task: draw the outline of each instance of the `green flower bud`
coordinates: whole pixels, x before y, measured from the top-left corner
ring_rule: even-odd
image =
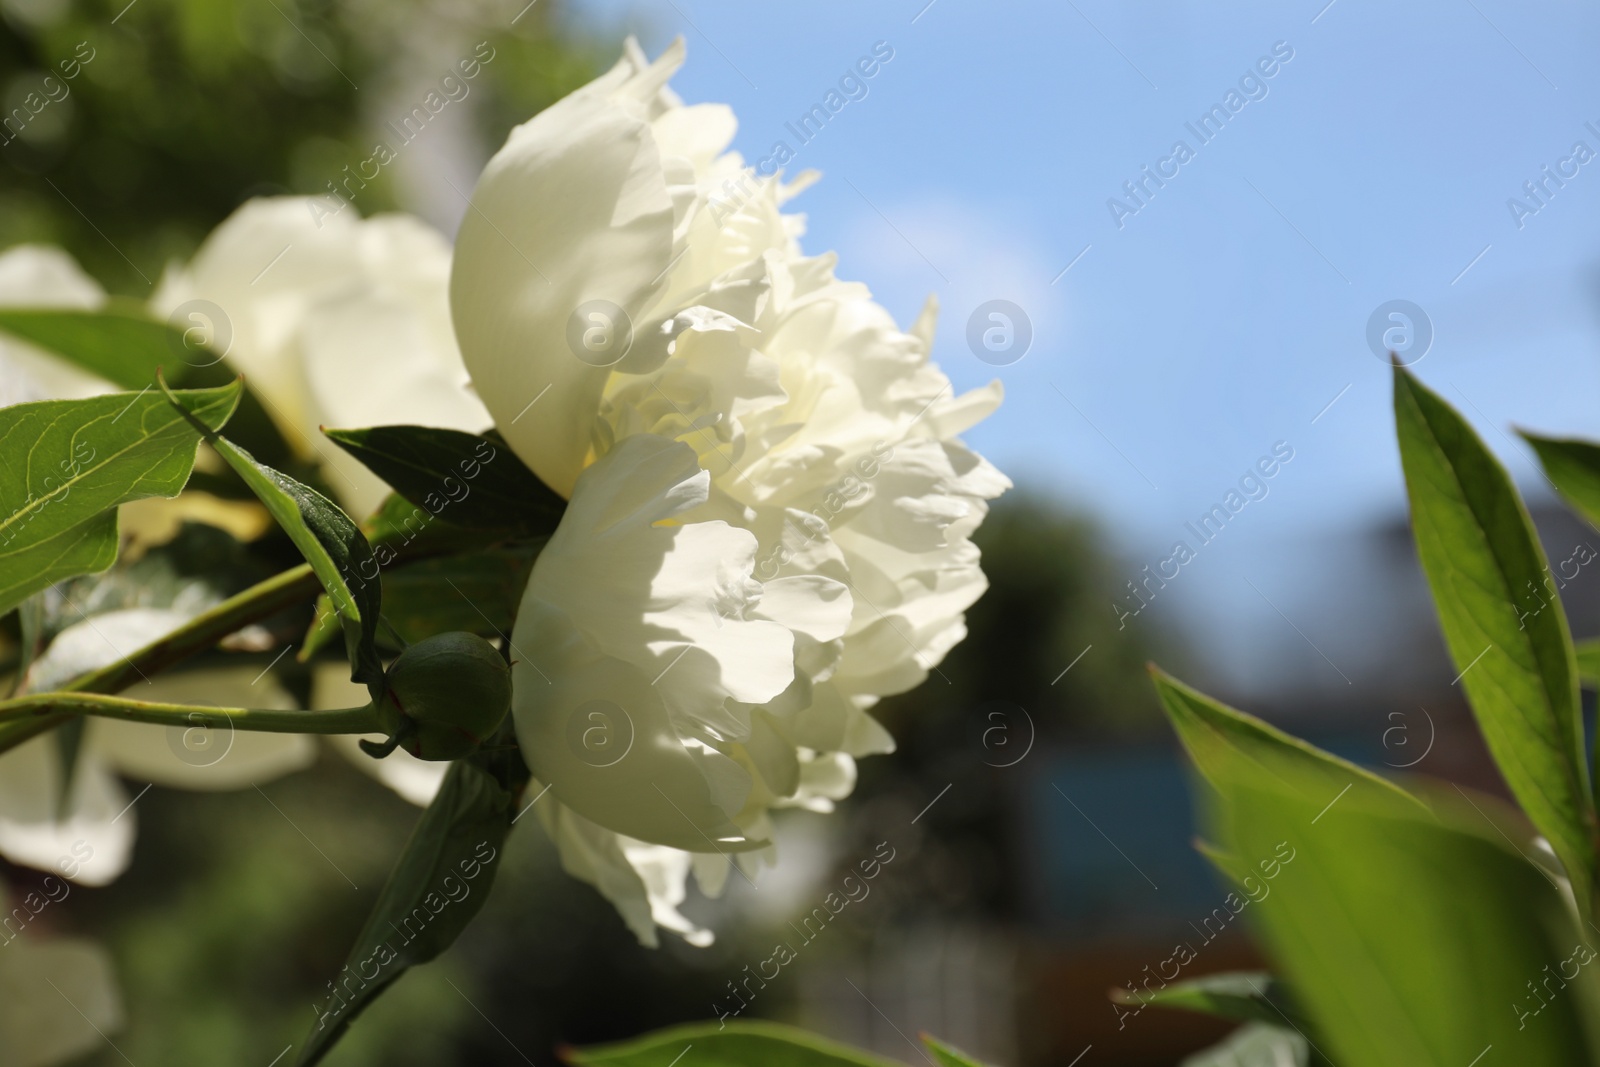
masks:
[[[468,755],[497,730],[510,708],[511,676],[508,665],[490,643],[476,635],[459,631],[436,635],[406,648],[388,669],[378,708],[385,729],[410,755],[427,760],[452,760]]]

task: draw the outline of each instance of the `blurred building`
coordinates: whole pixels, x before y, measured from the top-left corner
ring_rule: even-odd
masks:
[[[862,936],[840,939],[832,956],[805,962],[792,1014],[803,1024],[909,1063],[923,1062],[908,1040],[926,1030],[998,1065],[1169,1065],[1225,1036],[1231,1026],[1202,1016],[1153,1008],[1135,1013],[1112,1004],[1107,990],[1148,981],[1267,966],[1248,936],[1248,904],[1226,922],[1228,888],[1193,845],[1198,832],[1191,769],[1164,724],[1148,721],[1128,735],[1082,723],[1105,721],[1104,708],[1078,718],[1049,710],[1049,678],[1029,697],[1012,688],[1015,712],[1028,705],[1037,733],[1032,749],[999,754],[975,741],[991,726],[994,702],[974,698],[947,722],[940,714],[945,688],[933,679],[886,715],[906,743],[877,780],[870,764],[853,816],[855,831],[868,837],[896,826],[922,833],[890,874],[912,900],[885,893]],[[1246,687],[1190,671],[1185,679],[1336,754],[1395,776],[1423,774],[1503,797],[1506,792],[1455,682],[1405,520],[1397,517],[1344,540],[1340,563],[1319,575],[1332,611],[1318,617],[1316,635],[1336,633],[1348,683],[1266,669]],[[1575,546],[1600,543],[1600,537],[1558,505],[1536,505],[1534,514],[1576,636],[1600,635],[1600,566],[1574,564]],[[995,576],[1001,611],[1013,595],[1002,567]],[[950,788],[910,828],[906,824],[948,781]],[[952,656],[951,678],[980,669]],[[1286,625],[1285,647],[1306,640]],[[1191,949],[1181,967],[1175,964],[1179,944]],[[1181,630],[1168,643],[1184,648]]]

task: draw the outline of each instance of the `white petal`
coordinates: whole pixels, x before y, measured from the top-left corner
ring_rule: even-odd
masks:
[[[144,645],[159,639],[187,621],[192,613],[170,609],[130,608],[93,615],[64,629],[30,668],[27,679],[29,691],[38,692],[57,688],[80,674],[99,669],[123,659]]]
[[[643,881],[624,856],[619,835],[592,823],[559,804],[552,803],[540,809],[541,819],[556,844],[563,868],[571,875],[594,886],[616,908],[626,924],[644,946],[654,948],[659,944],[647,891]]]
[[[216,327],[213,336],[232,367],[244,373],[289,441],[309,457],[315,455],[314,428],[318,420],[310,395],[297,342],[305,316],[321,295],[349,285],[357,222],[352,211],[321,220],[317,215],[322,200],[285,197],[247,201],[209,235],[186,268],[169,268],[151,302],[153,312],[166,318],[191,301],[207,301],[220,309],[224,321],[211,325],[205,312],[191,322]]]
[[[105,299],[104,291],[64,250],[50,246],[20,245],[0,253],[0,306],[94,309],[102,305]]]
[[[697,884],[707,897],[715,898],[721,896],[733,867],[731,860],[719,854],[695,853],[691,855],[691,867]]]
[[[647,947],[658,947],[657,926],[677,932],[697,948],[712,944],[712,933],[695,925],[677,910],[686,897],[686,877],[696,858],[689,853],[636,841],[591,823],[558,803],[541,804],[540,819],[556,844],[565,871],[595,887],[614,906],[635,936]]]
[[[692,853],[634,841],[624,838],[622,842],[623,855],[640,878],[645,888],[652,920],[656,925],[679,934],[691,945],[704,948],[714,942],[712,931],[697,926],[678,910],[686,898],[686,882],[693,858]]]
[[[539,664],[520,659],[513,662],[513,710],[519,742],[535,776],[549,785],[558,800],[602,826],[638,839],[688,850],[715,850],[741,842],[743,835],[730,819],[742,808],[750,785],[747,773],[729,758],[702,745],[685,744],[665,707],[660,689],[637,666],[590,650],[560,613],[539,601],[524,601],[513,637],[514,646],[538,649]]]
[[[753,713],[750,737],[742,744],[746,755],[757,769],[768,792],[774,797],[787,797],[795,792],[800,782],[801,768],[794,745],[782,734],[771,716],[760,710]]]
[[[96,759],[84,752],[76,767],[70,799],[63,814],[56,809],[62,790],[61,766],[53,734],[33,739],[0,756],[0,854],[13,862],[51,871],[88,886],[101,886],[113,881],[128,865],[137,822],[137,812],[119,783]]]
[[[514,131],[481,176],[457,239],[451,282],[452,312],[462,352],[479,393],[515,452],[556,491],[570,495],[590,448],[599,398],[609,371],[579,360],[568,343],[569,320],[588,302],[604,299],[622,310],[633,327],[644,329],[644,312],[672,261],[674,212],[661,157],[645,104],[682,56],[666,58],[641,73],[615,70],[594,86],[559,101]]]
[[[627,438],[583,474],[564,519],[536,562],[524,601],[523,615],[534,602],[550,605],[562,613],[594,651],[633,665],[658,682],[672,712],[737,730],[720,709],[724,699],[760,704],[782,692],[793,678],[793,636],[783,625],[754,618],[762,587],[752,577],[756,544],[753,535],[718,521],[669,526],[664,522],[706,500],[707,478],[688,446],[647,435]],[[520,637],[524,625],[520,615],[516,645],[530,650],[540,644]]]
[[[982,387],[976,388],[958,396],[943,404],[935,404],[928,414],[928,432],[940,438],[948,439],[964,432],[996,411],[1003,400],[1004,394],[1003,384],[997,379]]]
[[[320,437],[318,425],[346,427],[398,422],[476,430],[488,424],[487,413],[472,395],[451,329],[447,297],[450,250],[444,238],[419,220],[396,214],[361,220],[352,207],[331,212],[328,198],[282,197],[249,201],[215,229],[187,267],[169,269],[152,301],[152,310],[165,317],[181,309],[197,325],[213,326],[231,366],[244,372],[284,435],[305,458],[333,464],[330,482],[347,507],[364,511],[380,493],[377,480]],[[184,308],[191,301],[210,302],[217,310]]]
[[[801,762],[798,787],[793,798],[782,802],[782,806],[793,806],[824,813],[834,811],[834,802],[845,798],[853,791],[857,776],[855,761],[844,752],[811,755]]]
[[[893,737],[869,711],[859,703],[862,698],[856,698],[848,710],[844,741],[837,747],[844,753],[857,758],[870,755],[889,754],[897,750]]]
[[[418,309],[412,296],[398,291],[364,291],[336,301],[331,300],[307,315],[302,347],[310,391],[319,419],[334,429],[407,424],[480,432],[490,426],[490,415],[470,389],[451,336],[441,288],[438,294],[443,334]],[[374,512],[390,489],[354,457],[338,447],[324,447],[324,462],[335,468],[329,479],[341,502],[357,516]]]
[[[782,622],[787,628],[821,642],[831,641],[843,636],[850,622],[853,604],[848,587],[842,583],[818,574],[806,574],[764,582],[759,612],[762,616]]]

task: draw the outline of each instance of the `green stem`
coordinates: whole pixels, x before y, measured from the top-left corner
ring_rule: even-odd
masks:
[[[113,664],[75,679],[61,688],[68,691],[99,693],[116,692],[209,648],[219,640],[251,624],[307,599],[322,589],[309,564],[302,564],[282,572],[251,587],[196,616],[171,632]]]
[[[238,630],[313,596],[321,587],[309,564],[299,564],[251,587],[196,616],[173,631],[108,666],[76,678],[62,687],[61,693],[113,693],[204,650]],[[77,710],[32,713],[25,721],[0,723],[0,754],[75,717]]]
[[[348,734],[382,732],[378,713],[372,704],[326,711],[234,708],[150,702],[102,694],[53,691],[0,701],[0,723],[25,722],[39,717],[50,718],[60,714],[90,715],[148,724],[206,728],[226,723],[232,728],[250,731],[313,734]]]

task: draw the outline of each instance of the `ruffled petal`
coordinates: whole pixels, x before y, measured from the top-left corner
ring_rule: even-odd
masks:
[[[724,711],[727,700],[759,704],[781,693],[793,678],[793,635],[784,624],[757,617],[763,588],[753,577],[756,541],[750,533],[719,522],[677,524],[670,521],[706,500],[707,476],[687,446],[648,434],[627,438],[584,473],[565,516],[534,566],[521,614],[546,604],[565,616],[589,649],[635,667],[658,688],[667,708],[710,729],[739,733],[742,725]],[[516,637],[520,647],[539,648],[541,643]]]
[[[697,858],[691,853],[636,841],[594,824],[557,802],[541,806],[540,819],[556,844],[564,870],[595,887],[618,911],[628,927],[645,947],[658,947],[657,927],[673,931],[698,948],[712,944],[712,932],[695,924],[678,910],[687,895],[686,880],[692,867],[698,870]]]
[[[750,786],[748,774],[735,762],[707,744],[685,741],[669,716],[659,688],[637,666],[589,649],[561,614],[543,603],[524,601],[512,641],[516,647],[539,648],[540,665],[518,658],[513,661],[513,710],[519,742],[535,776],[549,784],[557,799],[603,827],[638,839],[688,850],[716,850],[740,845],[745,837],[731,819],[742,807]]]

